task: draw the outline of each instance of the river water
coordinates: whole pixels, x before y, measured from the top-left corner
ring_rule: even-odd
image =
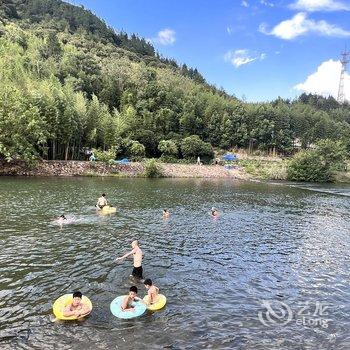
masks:
[[[349,255],[350,247],[350,190],[345,187],[255,183],[197,179],[156,180],[99,178],[0,178],[0,193],[1,246],[0,253],[0,349],[270,349],[350,349]],[[131,240],[138,238],[145,255],[143,263],[145,277],[151,277],[169,301],[163,310],[130,320],[119,320],[110,313],[109,304],[116,296],[124,294],[133,283],[139,288],[141,297],[146,293],[142,283],[133,281],[129,276],[132,268],[132,260],[117,264],[112,260],[130,249]],[[91,299],[95,308],[85,321],[52,322],[52,303],[58,296],[79,289]],[[118,207],[118,212],[110,216],[99,216],[92,206],[102,192],[106,192],[110,201]],[[63,213],[74,221],[60,228],[51,220]],[[208,213],[213,205],[223,213],[218,219],[213,219]],[[168,208],[173,215],[167,220],[162,218],[162,208]]]

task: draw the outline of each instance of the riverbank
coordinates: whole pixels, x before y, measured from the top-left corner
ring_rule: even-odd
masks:
[[[232,169],[228,169],[220,165],[205,165],[187,164],[157,163],[163,176],[167,178],[228,178],[240,180],[278,180],[283,181],[287,180],[287,168],[288,160],[279,158],[253,157],[241,158]],[[0,162],[0,176],[35,176],[39,177],[56,176],[110,176],[131,178],[134,177],[146,177],[144,163],[140,162],[131,162],[127,164],[114,164],[112,165],[101,162],[77,161],[46,161],[44,160],[31,167],[21,162],[10,163],[4,162]],[[335,183],[350,183],[350,171],[345,172],[336,172],[335,177]]]
[[[142,162],[131,162],[128,164],[115,164],[111,165],[101,162],[77,161],[43,161],[38,162],[35,166],[31,167],[21,162],[11,163],[4,162],[0,163],[0,176],[92,176],[105,176],[128,177],[144,177],[145,168]],[[176,178],[229,178],[247,180],[251,176],[247,174],[242,167],[238,166],[232,169],[227,169],[223,166],[217,165],[209,165],[181,164],[177,164],[159,163],[163,177]]]
[[[287,170],[291,159],[289,158],[272,157],[250,156],[244,157],[239,157],[238,165],[245,173],[248,178],[256,180],[275,181],[290,181],[288,178],[288,172]],[[341,171],[333,171],[332,182],[335,183],[350,183],[350,164],[348,161],[346,167],[347,170]]]

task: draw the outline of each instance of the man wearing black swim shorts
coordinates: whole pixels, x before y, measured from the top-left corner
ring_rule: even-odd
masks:
[[[134,267],[132,272],[132,276],[137,278],[142,279],[143,277],[143,270],[142,266],[138,266],[140,267]]]
[[[143,255],[142,251],[139,246],[138,240],[134,240],[131,245],[132,246],[132,250],[121,257],[117,258],[116,261],[121,260],[131,255],[133,255],[133,260],[134,260],[133,264],[134,268],[133,266],[132,276],[141,279],[143,278],[143,274],[142,261]]]

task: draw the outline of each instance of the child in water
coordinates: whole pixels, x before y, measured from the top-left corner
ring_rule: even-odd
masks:
[[[101,197],[98,198],[96,206],[97,208],[102,209],[103,207],[108,205],[107,198],[106,200],[106,195],[104,192],[101,196]]]
[[[163,209],[163,217],[165,218],[169,218],[170,217],[170,213],[167,209]]]
[[[136,301],[142,301],[141,298],[140,298],[137,296],[138,290],[136,286],[131,286],[129,290],[129,294],[125,297],[121,305],[121,309],[124,311],[134,311],[134,307],[132,305],[133,302]]]
[[[61,227],[66,221],[67,223],[67,217],[66,219],[65,214],[64,216],[63,214],[59,216],[56,220],[56,221]]]
[[[156,302],[159,292],[159,288],[154,285],[153,284],[151,279],[145,279],[144,284],[144,285],[148,292],[148,304],[152,304]]]
[[[91,312],[91,308],[87,305],[82,302],[82,293],[79,291],[73,293],[73,300],[71,304],[65,307],[63,311],[63,315],[66,317],[72,316],[76,316],[78,318],[86,315],[90,313]]]
[[[211,215],[214,217],[218,217],[219,215],[219,211],[214,207],[212,207],[211,211]]]

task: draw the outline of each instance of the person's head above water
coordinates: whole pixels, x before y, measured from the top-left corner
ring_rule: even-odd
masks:
[[[139,244],[138,240],[134,240],[134,242],[133,240],[131,244],[132,248],[138,247],[136,246],[139,246]]]
[[[167,213],[168,210],[167,209],[163,209],[163,212],[166,213]]]
[[[102,197],[105,197],[107,195],[104,193],[103,192]]]
[[[214,216],[218,216],[219,214],[216,208],[214,207],[212,207],[211,211],[211,215]]]
[[[129,296],[131,297],[135,297],[137,295],[138,291],[137,287],[135,286],[131,286],[129,290]]]
[[[82,297],[82,293],[79,291],[77,291],[73,293],[73,306],[77,306],[81,303]]]
[[[79,291],[77,291],[73,293],[73,298],[77,298],[76,297],[81,299],[82,297],[82,293]]]
[[[147,290],[148,289],[153,285],[151,284],[153,284],[151,279],[145,279],[144,284]]]
[[[62,213],[62,216],[61,214],[59,218],[65,219],[66,220],[65,214],[64,216]]]

